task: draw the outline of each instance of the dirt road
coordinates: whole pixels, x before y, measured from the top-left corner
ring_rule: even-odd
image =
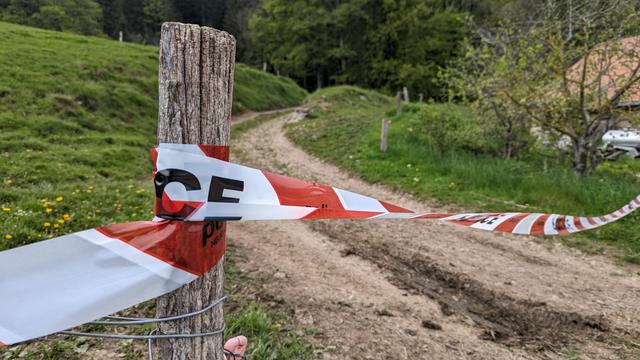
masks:
[[[298,328],[306,330],[306,337],[326,350],[320,358],[394,359],[640,359],[640,273],[633,266],[619,265],[605,257],[584,255],[553,240],[487,233],[432,221],[375,221],[341,220],[337,221],[295,221],[234,223],[229,226],[230,243],[237,251],[239,268],[268,279],[260,290],[277,297],[294,315]],[[262,125],[233,140],[233,157],[244,164],[329,184],[389,201],[407,208],[427,211],[438,210],[407,195],[393,192],[381,186],[371,185],[301,151],[285,138],[282,127],[287,120],[286,116]]]

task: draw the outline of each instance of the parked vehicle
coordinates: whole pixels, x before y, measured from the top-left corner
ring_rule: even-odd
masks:
[[[605,133],[602,138],[604,143],[603,152],[604,159],[609,160],[615,160],[621,155],[625,154],[630,157],[637,158],[640,156],[640,131],[636,129],[628,128],[627,129],[617,130],[611,130]]]

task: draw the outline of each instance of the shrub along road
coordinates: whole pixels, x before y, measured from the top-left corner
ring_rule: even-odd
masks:
[[[375,221],[342,220],[338,221],[296,221],[232,223],[229,228],[230,243],[236,250],[238,267],[252,276],[266,279],[256,291],[265,299],[290,310],[298,326],[318,348],[325,348],[324,356],[370,359],[407,358],[459,359],[532,358],[575,358],[624,359],[640,357],[640,316],[637,311],[640,300],[640,275],[635,265],[621,265],[605,256],[588,256],[548,239],[492,234],[435,222]],[[296,148],[284,135],[283,127],[290,117],[285,116],[249,129],[234,139],[233,160],[252,166],[333,185],[385,200],[414,210],[439,211],[433,205],[381,186],[369,184]]]

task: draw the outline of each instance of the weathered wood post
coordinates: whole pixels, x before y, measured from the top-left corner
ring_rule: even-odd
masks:
[[[382,120],[381,133],[380,151],[385,152],[387,151],[388,142],[387,144],[388,131],[388,128],[390,121],[389,119],[383,118]]]
[[[402,102],[401,93],[399,90],[396,95],[396,113],[398,116],[401,112]]]
[[[424,100],[424,95],[423,93],[419,93],[419,101],[421,104]]]
[[[223,145],[228,145],[230,129],[235,56],[235,39],[227,33],[210,28],[178,23],[163,23],[161,32],[159,76],[159,105],[158,142]],[[203,308],[223,295],[224,257],[217,265],[201,278],[157,300],[157,316],[162,317],[192,312]],[[156,341],[159,359],[194,359],[223,360],[223,335],[218,336]],[[159,330],[163,333],[201,333],[221,328],[224,324],[222,306],[217,306],[214,310],[175,322],[162,323]]]
[[[405,85],[403,88],[404,102],[407,103],[410,101],[409,96],[409,92],[407,87]]]

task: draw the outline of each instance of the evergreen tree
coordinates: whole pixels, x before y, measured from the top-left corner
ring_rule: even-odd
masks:
[[[237,61],[247,63],[256,63],[261,65],[262,59],[256,56],[250,34],[248,30],[250,14],[256,9],[260,2],[259,0],[227,0],[224,21],[224,25],[223,29],[233,35],[236,39],[236,57]]]
[[[173,13],[172,8],[172,4],[166,0],[143,0],[143,9],[145,29],[145,41],[149,43],[159,43],[160,37],[160,32],[162,23],[170,19]]]
[[[101,7],[93,0],[10,0],[4,4],[1,14],[1,19],[5,21],[9,21],[53,30],[73,32],[88,35],[97,35],[102,34],[101,18],[102,16]]]
[[[120,31],[124,31],[126,22],[124,14],[123,5],[124,0],[97,0],[102,9],[102,24],[104,33],[112,38],[117,39]]]
[[[309,86],[308,80],[317,87],[323,86],[328,78],[332,83],[350,83],[387,89],[392,92],[403,86],[409,87],[413,93],[423,92],[427,97],[438,98],[443,97],[435,80],[440,68],[457,55],[462,41],[467,35],[466,14],[451,8],[442,8],[417,0],[329,0],[323,1],[301,0],[265,0],[252,16],[250,28],[256,48],[273,67],[276,71],[294,77]]]

